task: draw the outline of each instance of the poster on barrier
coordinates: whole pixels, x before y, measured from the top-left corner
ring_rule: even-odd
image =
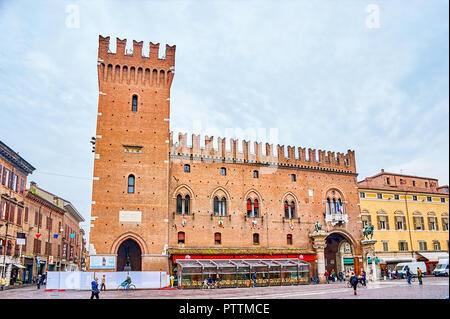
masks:
[[[103,275],[105,275],[105,288],[108,290],[114,290],[119,288],[120,284],[126,280],[128,275],[130,276],[132,284],[138,289],[151,289],[167,287],[167,283],[168,277],[166,272],[154,271],[141,271],[119,272],[101,272],[103,271],[87,272],[74,271],[72,272],[50,272],[47,281],[47,287],[53,287],[47,289],[64,289],[68,290],[72,289],[79,290],[90,290],[92,281],[97,277],[100,289]]]
[[[116,265],[116,256],[110,255],[91,255],[90,258],[90,269],[115,269]]]
[[[48,271],[47,274],[47,278],[46,289],[60,289],[60,272],[50,271]]]

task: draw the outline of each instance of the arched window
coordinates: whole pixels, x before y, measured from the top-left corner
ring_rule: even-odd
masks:
[[[185,244],[185,233],[183,232],[178,232],[178,244]]]
[[[184,214],[189,214],[190,212],[190,196],[188,195],[186,195],[184,201],[185,206],[184,209]]]
[[[214,208],[213,206],[214,211],[214,215],[219,216],[226,216],[226,199],[224,196],[220,201],[217,196],[215,196],[213,201],[214,203]]]
[[[247,216],[250,217],[258,217],[259,215],[259,203],[257,199],[254,199],[253,203],[251,199],[248,199],[247,202]]]
[[[182,197],[179,193],[179,195],[177,195],[176,204],[176,210],[177,214],[182,214],[182,205],[183,199],[182,201]]]
[[[225,176],[226,176],[226,168],[225,167],[221,167],[220,170],[220,175]]]
[[[135,176],[131,174],[131,175],[128,176],[128,193],[134,193],[135,191]]]
[[[285,201],[284,204],[285,218],[289,218],[289,206],[288,201]]]
[[[190,197],[191,196],[187,195],[185,197],[184,199],[181,194],[178,194],[176,200],[176,213],[179,214],[189,214],[190,212]]]
[[[133,95],[132,98],[132,110],[133,112],[137,112],[138,102],[138,97],[137,95]]]
[[[253,244],[258,245],[259,243],[259,235],[258,233],[254,233],[253,236]]]
[[[291,219],[295,218],[295,205],[294,201],[291,201],[291,204],[288,203],[288,201],[285,201],[284,204],[285,218],[287,219]]]
[[[190,173],[190,165],[189,164],[185,164],[184,167],[184,172],[186,173]]]
[[[213,203],[213,207],[214,213],[215,215],[219,215],[219,201],[217,197],[214,197]]]
[[[253,178],[259,178],[259,172],[256,170],[254,170],[253,173]]]
[[[220,214],[221,212],[220,216],[226,216],[226,199],[224,196],[221,201],[221,209]]]

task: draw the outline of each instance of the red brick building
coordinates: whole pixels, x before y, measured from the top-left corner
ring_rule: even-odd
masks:
[[[22,261],[20,257],[22,247],[17,243],[17,239],[24,231],[23,219],[26,213],[25,208],[25,200],[27,176],[33,172],[35,168],[14,151],[5,144],[0,141],[0,223],[0,275],[5,275],[9,283],[18,273],[20,269],[23,269]]]
[[[356,258],[361,257],[361,227],[354,152],[349,150],[346,154],[303,148],[287,147],[276,145],[278,155],[274,155],[274,146],[255,143],[255,154],[250,153],[249,142],[231,140],[231,149],[226,149],[226,139],[217,138],[218,149],[214,149],[213,137],[205,137],[205,148],[200,148],[200,136],[192,136],[192,145],[188,147],[187,136],[180,134],[174,143],[170,129],[170,89],[174,75],[175,57],[175,46],[166,46],[166,58],[158,59],[159,44],[150,43],[150,57],[142,56],[142,42],[133,41],[133,54],[125,53],[126,40],[117,39],[117,53],[109,52],[109,37],[99,37],[98,60],[99,102],[98,106],[90,237],[91,269],[130,270],[174,270],[178,259],[292,258],[312,262],[312,274],[317,266],[316,259],[330,270],[334,269],[336,256],[344,253]],[[323,245],[312,239],[316,222],[320,222],[326,232]],[[103,265],[92,263],[92,256],[103,258]],[[106,258],[111,259],[111,265],[105,265]],[[344,251],[344,242],[350,250]]]

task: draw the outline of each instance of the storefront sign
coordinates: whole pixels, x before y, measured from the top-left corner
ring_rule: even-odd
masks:
[[[26,241],[24,238],[17,238],[16,240],[16,244],[19,245],[25,245]]]
[[[90,256],[90,268],[93,269],[115,269],[116,265],[116,256],[106,255],[94,255]]]

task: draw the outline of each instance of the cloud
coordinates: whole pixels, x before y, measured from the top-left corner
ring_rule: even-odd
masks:
[[[128,39],[127,47],[131,47],[133,39],[160,43],[176,44],[176,73],[171,92],[171,130],[192,131],[200,122],[203,134],[209,135],[249,129],[277,129],[280,144],[344,152],[348,149],[355,150],[359,179],[372,175],[381,169],[439,178],[441,183],[448,183],[448,1],[437,1],[433,3],[377,1],[380,9],[380,29],[366,28],[366,3],[350,1],[279,1],[135,1],[79,1],[80,28],[66,27],[66,2],[39,2],[14,1],[2,3],[0,14],[0,29],[8,31],[0,34],[0,93],[2,117],[1,139],[38,169],[32,176],[40,186],[73,202],[89,224],[91,200],[93,161],[89,139],[95,135],[98,94],[96,67],[98,35],[111,36],[111,49],[115,51],[115,37]],[[40,172],[55,173],[76,178],[45,174]]]

